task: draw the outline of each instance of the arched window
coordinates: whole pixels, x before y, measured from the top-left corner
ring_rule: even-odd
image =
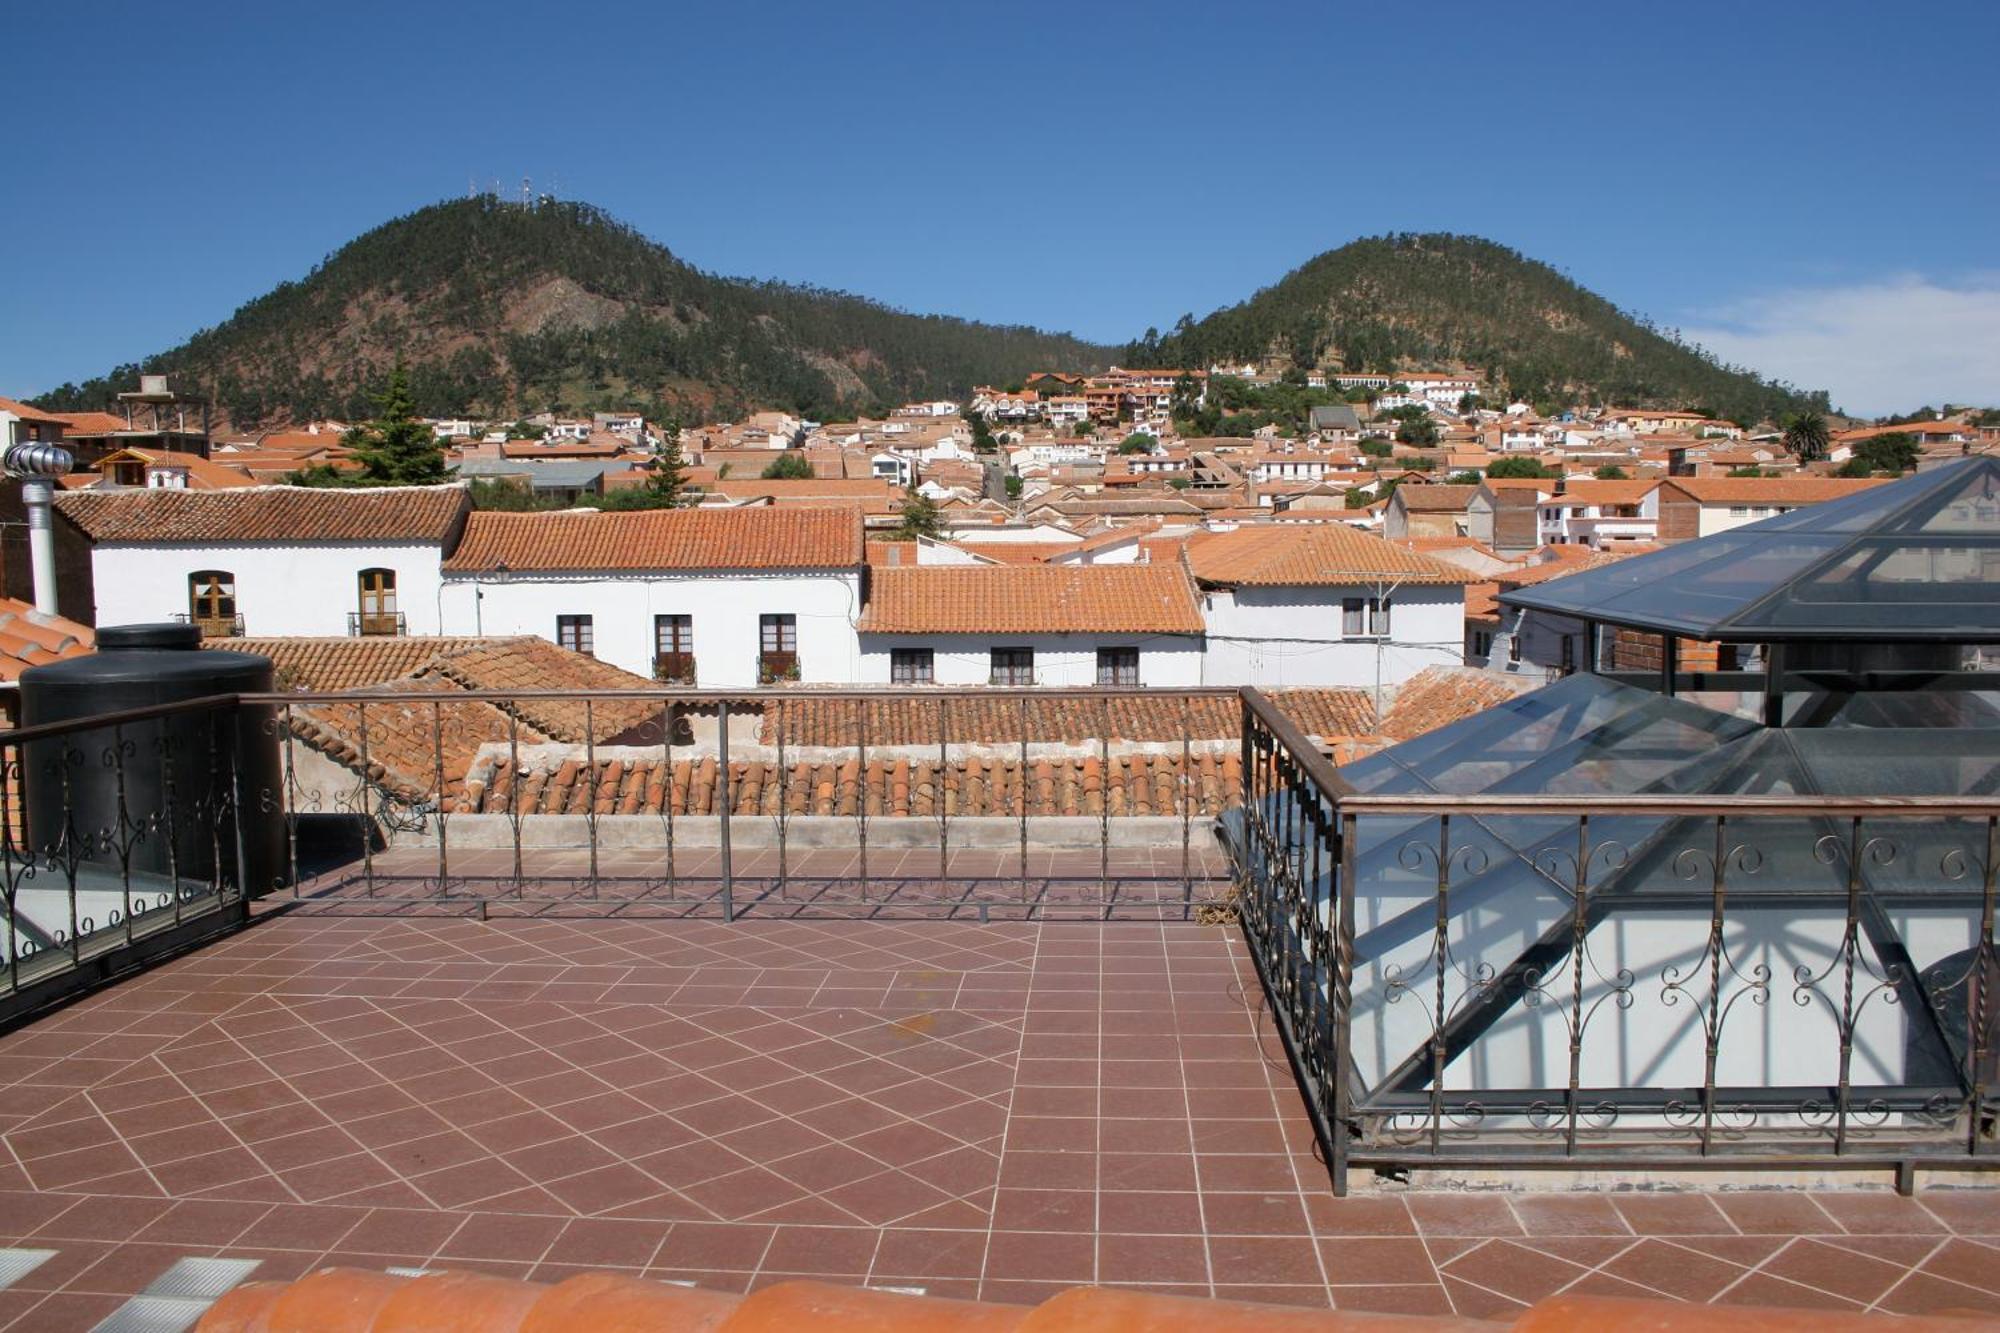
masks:
[[[397,608],[395,571],[384,568],[363,569],[358,575],[358,591],[359,605],[354,632],[364,636],[395,635],[402,633],[402,623]]]
[[[200,627],[205,637],[236,637],[243,633],[242,625],[237,613],[234,574],[228,571],[208,570],[195,572],[189,575],[189,619]]]

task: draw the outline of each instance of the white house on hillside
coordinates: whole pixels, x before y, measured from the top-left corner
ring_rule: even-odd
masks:
[[[1203,599],[1208,635],[1202,684],[1282,687],[1392,686],[1431,666],[1460,664],[1464,645],[1464,589],[1477,575],[1338,522],[1254,527],[1194,536],[1186,546],[1186,559]]]
[[[844,683],[855,679],[857,650],[853,623],[862,606],[863,535],[858,507],[802,507],[472,514],[461,542],[443,566],[443,633],[466,635],[534,634],[642,675],[707,687],[748,687],[764,682]]]
[[[859,624],[861,683],[906,685],[1191,686],[1202,679],[1203,619],[1186,574],[1178,565],[1039,565],[985,566],[917,565],[873,569],[868,607]]]
[[[169,488],[76,491],[56,497],[58,514],[88,539],[97,626],[181,619],[196,622],[208,636],[439,634],[440,564],[466,524],[470,501],[462,485],[355,490],[277,486],[205,490]]]

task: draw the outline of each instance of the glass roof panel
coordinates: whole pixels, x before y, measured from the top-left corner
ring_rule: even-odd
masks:
[[[2000,641],[2000,458],[1982,456],[1963,460],[1916,476],[1586,572],[1501,594],[1508,605],[1714,640],[1761,640],[1854,638],[1959,642]]]

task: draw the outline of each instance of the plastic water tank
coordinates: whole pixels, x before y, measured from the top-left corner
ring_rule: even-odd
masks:
[[[24,745],[22,774],[29,845],[41,854],[64,844],[86,861],[196,881],[235,880],[240,838],[243,887],[253,896],[276,887],[286,861],[279,743],[271,708],[225,706],[68,734]],[[273,664],[259,655],[203,649],[199,627],[186,624],[144,624],[99,628],[94,653],[27,669],[20,678],[21,726],[30,727],[220,695],[271,690]],[[242,812],[238,821],[227,818],[232,803]]]

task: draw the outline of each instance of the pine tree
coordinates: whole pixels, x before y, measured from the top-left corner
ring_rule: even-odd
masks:
[[[349,430],[343,440],[363,466],[362,480],[370,484],[415,485],[438,483],[448,479],[444,452],[431,428],[416,416],[406,368],[399,362],[392,372],[386,390],[377,398],[378,416],[370,422]]]
[[[678,506],[684,498],[685,478],[685,460],[680,445],[681,428],[678,421],[670,420],[663,427],[663,441],[656,459],[653,473],[647,487],[662,503],[662,507]]]

